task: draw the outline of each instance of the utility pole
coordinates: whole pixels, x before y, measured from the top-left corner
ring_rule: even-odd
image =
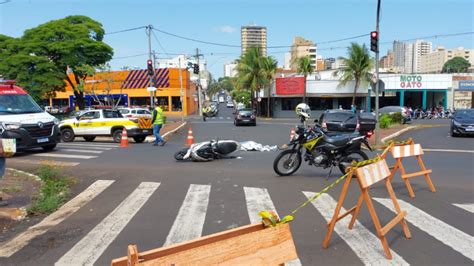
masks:
[[[376,146],[380,144],[380,139],[381,141],[380,134],[379,113],[379,49],[380,51],[379,46],[377,42],[377,50],[375,56],[376,83],[375,90],[375,109],[376,117],[375,140],[375,144]],[[381,0],[377,0],[377,4],[376,25],[376,29],[378,40],[380,40],[380,31],[379,26],[380,10]]]
[[[198,101],[199,115],[201,116],[203,115],[202,110],[202,101],[201,90],[200,77],[200,73],[201,71],[199,69],[197,85],[198,87]],[[196,53],[195,57],[197,62],[198,67],[199,65],[199,57],[203,54],[199,54],[199,48],[196,48]]]
[[[152,56],[151,41],[152,25],[147,25],[149,26],[146,26],[148,40],[149,60],[152,60]],[[153,98],[154,92],[152,91],[150,91],[150,105],[153,110],[155,105],[154,102],[154,96]],[[152,75],[149,74],[149,77],[150,87],[154,87],[153,79]]]
[[[180,89],[180,93],[181,111],[181,120],[183,123],[184,119],[184,115],[183,100],[184,95],[183,88],[182,74],[181,61],[181,56],[178,56],[179,64],[179,68],[178,66],[179,71]]]

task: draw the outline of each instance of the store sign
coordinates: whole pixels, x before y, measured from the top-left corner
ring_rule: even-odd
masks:
[[[467,80],[463,81],[459,81],[459,87],[458,85],[459,91],[474,91],[474,80]]]
[[[401,75],[400,78],[400,87],[403,88],[422,88],[422,81],[423,79],[421,75]]]
[[[304,85],[305,87],[304,77],[288,77],[284,78],[276,78],[276,94],[279,95],[288,95],[303,94],[304,92]]]

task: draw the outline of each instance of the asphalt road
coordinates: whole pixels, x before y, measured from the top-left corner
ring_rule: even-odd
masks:
[[[327,170],[303,165],[294,176],[280,177],[273,172],[272,163],[278,152],[236,152],[236,158],[203,163],[176,162],[172,155],[184,146],[187,131],[183,130],[163,147],[155,147],[148,144],[133,144],[127,149],[120,149],[110,143],[77,143],[84,146],[61,145],[59,150],[50,154],[81,154],[95,157],[87,159],[52,157],[48,159],[80,164],[65,167],[65,171],[80,180],[73,193],[80,194],[98,180],[114,180],[94,197],[90,196],[84,204],[61,222],[33,238],[22,248],[5,256],[5,245],[0,245],[0,265],[69,265],[78,263],[109,265],[111,259],[126,255],[126,245],[133,243],[142,251],[202,235],[207,235],[250,223],[255,220],[255,211],[274,206],[281,216],[288,214],[307,199],[308,192],[318,192],[337,178],[340,174],[336,169],[326,181]],[[398,198],[408,204],[408,225],[413,236],[409,241],[404,238],[401,226],[396,226],[386,235],[394,258],[394,263],[419,265],[434,264],[473,264],[474,239],[473,213],[452,204],[474,204],[473,170],[474,154],[469,152],[427,151],[423,158],[427,167],[434,170],[431,176],[438,192],[430,193],[423,177],[410,179],[417,196],[411,200],[400,177],[396,176],[393,185]],[[334,232],[329,249],[323,249],[321,244],[326,232],[326,216],[330,217],[341,190],[340,185],[315,202],[317,208],[311,204],[303,208],[296,214],[291,226],[300,262],[305,265],[387,264],[370,215],[364,205],[353,230],[348,231],[345,219]],[[256,127],[234,127],[231,111],[223,106],[217,118],[204,122],[198,119],[190,119],[195,141],[214,139],[252,140],[267,145],[280,145],[288,141],[291,127],[298,121],[259,120]],[[400,138],[412,137],[425,148],[473,151],[473,138],[448,138],[448,127],[410,131]],[[383,199],[373,202],[382,226],[395,216],[384,203],[388,196],[384,186],[378,183],[371,190],[371,197]],[[8,166],[27,170],[36,167],[31,161],[45,159],[30,153],[8,161]],[[0,237],[4,243],[40,219],[32,219]],[[352,183],[344,207],[349,208],[355,203],[360,192],[358,186]],[[418,166],[413,159],[407,159],[405,165],[409,171],[416,171]],[[87,151],[102,151],[88,155]],[[83,149],[82,153],[69,151]]]

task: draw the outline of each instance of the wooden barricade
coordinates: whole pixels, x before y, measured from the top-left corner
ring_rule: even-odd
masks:
[[[381,155],[382,158],[386,158],[387,151],[390,151],[393,157],[397,161],[391,169],[391,173],[390,180],[392,180],[396,172],[400,169],[401,176],[408,190],[410,198],[414,198],[415,196],[413,189],[409,181],[409,178],[420,176],[424,175],[426,181],[429,187],[432,192],[436,192],[435,188],[430,177],[431,169],[426,169],[425,165],[421,157],[424,153],[422,148],[420,144],[416,144],[411,140],[402,145],[398,145],[394,143],[390,144]],[[406,170],[402,163],[403,158],[416,157],[419,165],[421,169],[421,171],[410,173],[406,173]]]
[[[391,173],[385,160],[379,157],[374,162],[357,168],[353,167],[349,170],[348,175],[343,186],[334,214],[331,220],[328,224],[328,230],[323,243],[323,248],[328,248],[331,236],[336,223],[348,215],[352,213],[352,218],[349,224],[349,229],[352,229],[353,226],[362,206],[362,203],[365,202],[368,208],[371,217],[374,223],[377,233],[377,235],[381,241],[385,254],[388,259],[393,259],[385,236],[395,225],[399,223],[401,224],[406,238],[411,238],[411,233],[405,220],[406,212],[401,210],[391,184],[390,178]],[[374,184],[383,180],[392,201],[397,214],[392,220],[382,227],[375,211],[374,206],[369,191],[370,187]],[[361,192],[356,205],[343,214],[339,214],[348,191],[353,175],[356,175]]]
[[[275,265],[284,263],[297,258],[296,250],[288,223],[266,228],[263,224],[259,223],[240,227],[207,236],[202,237],[186,242],[139,253],[136,245],[128,245],[128,256],[112,260],[111,266],[144,265],[256,265]]]

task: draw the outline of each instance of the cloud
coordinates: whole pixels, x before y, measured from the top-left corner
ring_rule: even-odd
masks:
[[[229,33],[229,34],[234,32],[236,29],[233,27],[228,25],[225,25],[218,27],[217,30],[224,33]]]

